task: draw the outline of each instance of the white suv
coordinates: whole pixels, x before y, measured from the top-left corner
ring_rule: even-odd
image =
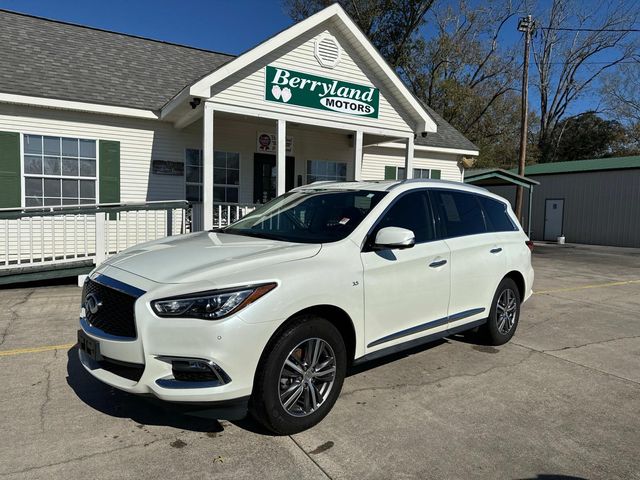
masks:
[[[482,189],[458,183],[423,180],[394,182],[317,183],[291,190],[224,229],[162,239],[133,247],[101,264],[84,283],[79,335],[80,362],[99,380],[130,393],[149,394],[165,401],[216,408],[219,418],[237,418],[249,411],[267,428],[282,435],[298,432],[319,422],[337,401],[348,366],[479,326],[491,344],[500,345],[511,339],[517,326],[521,303],[530,296],[533,279],[530,244],[506,201]]]

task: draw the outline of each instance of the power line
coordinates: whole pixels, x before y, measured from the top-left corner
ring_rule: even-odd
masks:
[[[611,29],[603,28],[605,29],[591,28],[582,28],[560,27],[536,27],[542,30],[564,31],[581,32],[614,32],[621,33],[636,32],[640,32],[640,28],[618,29]]]

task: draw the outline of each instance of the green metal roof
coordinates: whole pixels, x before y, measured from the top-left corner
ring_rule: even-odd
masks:
[[[495,169],[475,169],[466,171],[464,181],[467,183],[482,186],[496,185],[513,184],[529,188],[534,185],[539,185],[539,182],[529,178],[517,175],[515,172],[497,168]]]
[[[592,171],[636,168],[640,168],[640,156],[627,156],[629,157],[606,158],[570,161],[546,163],[531,165],[526,167],[525,172],[525,176],[537,175]],[[516,173],[518,169],[511,169],[510,172]]]

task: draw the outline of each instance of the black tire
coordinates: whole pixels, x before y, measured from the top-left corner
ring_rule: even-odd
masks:
[[[321,421],[329,412],[337,400],[345,377],[347,362],[347,353],[343,338],[337,328],[325,319],[314,315],[303,315],[298,318],[275,338],[270,343],[263,354],[257,371],[250,403],[250,411],[253,417],[267,429],[277,434],[288,435],[300,432],[309,428]],[[308,346],[317,344],[322,348],[323,364],[333,355],[335,368],[333,382],[323,398],[315,382],[322,382],[323,387],[327,386],[330,375],[321,380],[313,379],[307,381],[307,386],[289,409],[299,408],[301,411],[293,412],[286,409],[281,398],[282,390],[304,386],[305,380],[296,381],[291,378],[284,379],[280,376],[285,370],[285,360],[291,359],[291,355],[300,355],[299,359],[304,371],[309,372],[311,368],[305,369],[306,351],[310,350]],[[308,404],[304,402],[309,396],[312,388],[316,399],[324,398],[321,404],[307,413],[303,411]],[[326,371],[331,370],[331,364],[327,365]],[[316,339],[322,340],[316,344]]]
[[[499,285],[493,299],[489,316],[487,322],[482,329],[483,336],[488,344],[496,346],[502,345],[508,342],[513,336],[517,328],[520,315],[520,306],[521,300],[518,288],[515,282],[510,278],[504,278]],[[504,312],[505,300],[510,297],[514,303],[512,312],[513,320],[509,311],[509,316],[504,317]]]

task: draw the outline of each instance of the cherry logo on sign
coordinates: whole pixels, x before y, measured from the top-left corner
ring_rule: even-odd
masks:
[[[283,102],[287,102],[291,99],[292,95],[292,94],[291,90],[287,87],[281,89],[279,85],[274,85],[272,88],[271,92],[275,99],[279,100],[280,98]]]

